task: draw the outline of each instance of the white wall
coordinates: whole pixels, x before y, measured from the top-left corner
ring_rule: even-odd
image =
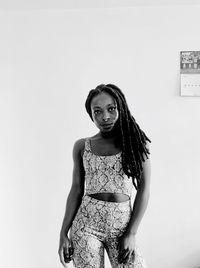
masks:
[[[60,229],[64,213],[66,199],[71,183],[72,162],[71,153],[73,144],[77,138],[93,135],[96,130],[83,108],[88,91],[100,83],[115,83],[124,91],[133,114],[137,121],[152,141],[151,148],[152,180],[150,204],[139,229],[138,239],[149,268],[197,268],[200,264],[199,213],[200,205],[200,171],[199,166],[200,144],[199,140],[200,132],[200,97],[179,97],[179,51],[184,50],[199,50],[200,6],[139,7],[133,8],[99,9],[36,11],[0,11],[0,123],[1,127],[0,136],[0,192],[1,219],[0,234],[1,267],[32,268],[52,268],[61,267],[57,254]]]

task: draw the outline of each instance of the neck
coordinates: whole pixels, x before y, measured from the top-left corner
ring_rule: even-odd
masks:
[[[107,132],[100,132],[101,137],[105,139],[108,139],[116,137],[116,133],[114,131],[111,131]]]
[[[116,127],[114,127],[111,131],[107,132],[101,132],[101,130],[99,134],[100,134],[102,138],[107,139],[119,139],[120,137],[120,133],[118,128]]]

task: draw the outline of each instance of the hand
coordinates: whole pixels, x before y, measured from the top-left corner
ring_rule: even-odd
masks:
[[[60,260],[64,267],[67,267],[66,263],[69,263],[70,262],[72,258],[71,258],[73,254],[73,249],[72,244],[69,238],[67,237],[69,236],[61,235],[60,238],[59,248],[58,252],[60,259]]]
[[[135,243],[135,235],[131,234],[132,233],[127,233],[125,232],[120,238],[119,236],[118,247],[119,252],[118,259],[119,263],[123,263],[124,264],[128,263],[128,262],[132,256],[132,259],[134,255]]]

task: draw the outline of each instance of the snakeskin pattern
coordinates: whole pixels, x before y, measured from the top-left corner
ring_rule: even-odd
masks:
[[[109,202],[95,199],[89,196],[85,195],[74,219],[70,231],[70,236],[74,250],[72,258],[74,267],[79,268],[104,268],[104,249],[106,249],[112,268],[146,268],[146,264],[139,251],[137,245],[133,253],[127,264],[118,264],[118,251],[117,247],[118,243],[118,239],[123,233],[125,231],[131,216],[131,204],[130,200],[125,202]]]
[[[86,138],[85,144],[85,148],[83,156],[83,163],[85,171],[85,194],[104,193],[118,193],[125,194],[131,197],[133,186],[132,180],[124,173],[122,166],[121,152],[117,154],[108,156],[102,156],[93,154],[91,148],[90,140]]]

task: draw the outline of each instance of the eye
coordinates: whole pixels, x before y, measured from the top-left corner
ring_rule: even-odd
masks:
[[[111,112],[117,109],[116,108],[114,105],[112,108],[111,106],[108,110]]]
[[[95,110],[94,113],[96,115],[100,114],[101,111],[99,110]]]

